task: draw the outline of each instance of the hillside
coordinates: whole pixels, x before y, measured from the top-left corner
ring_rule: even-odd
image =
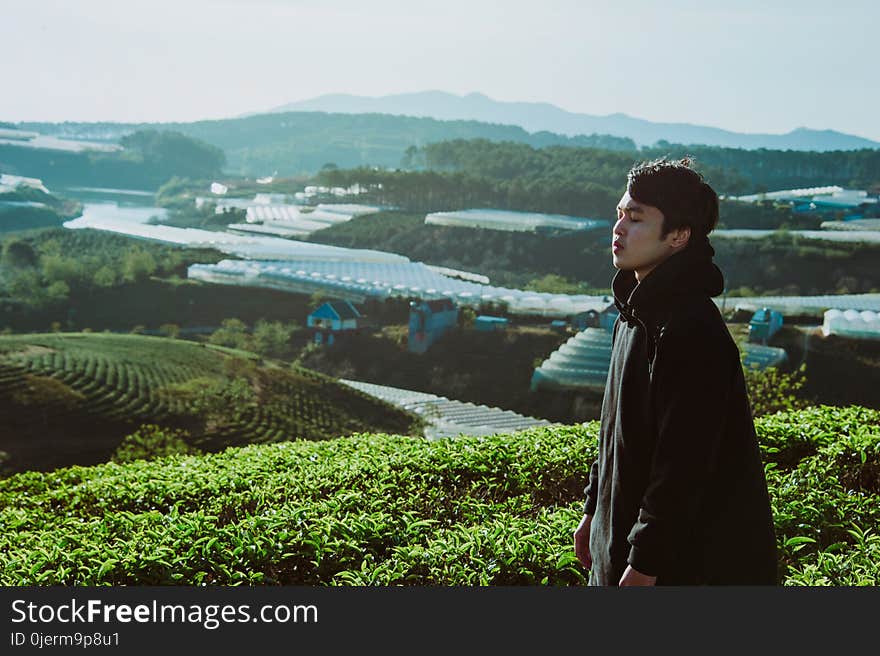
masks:
[[[297,439],[318,440],[367,430],[411,433],[419,425],[415,417],[340,384],[320,374],[298,367],[282,368],[260,364],[251,353],[150,336],[78,333],[0,336],[0,450],[6,454],[6,470],[47,469],[75,464],[93,464],[108,460],[125,436],[147,423],[187,430],[191,446],[210,451],[236,445]]]
[[[402,117],[379,114],[348,115],[317,112],[292,112],[235,119],[209,120],[186,123],[136,124],[118,123],[21,123],[20,128],[60,136],[99,136],[114,141],[138,130],[159,130],[177,132],[220,148],[226,153],[226,173],[253,176],[271,175],[276,170],[281,177],[316,172],[329,162],[342,167],[367,166],[398,167],[407,148],[450,139],[484,139],[525,143],[536,146],[562,145],[620,150],[635,150],[635,144],[627,139],[597,135],[572,137],[544,132],[532,134],[517,126],[482,123],[475,121],[440,121],[428,118]],[[0,148],[0,163],[4,153]]]
[[[869,147],[853,150],[817,148],[823,152],[761,148],[755,150],[719,146],[681,145],[672,140],[660,141],[655,146],[638,148],[631,139],[597,134],[567,135],[544,131],[530,132],[518,126],[472,121],[450,121],[384,114],[331,114],[320,112],[293,112],[187,123],[21,123],[19,127],[61,137],[122,141],[132,133],[153,134],[159,129],[172,149],[178,147],[176,132],[195,140],[185,151],[193,157],[171,158],[152,149],[132,159],[127,154],[67,153],[0,144],[0,169],[59,181],[75,176],[91,186],[134,186],[154,189],[174,175],[203,180],[214,173],[204,166],[205,143],[221,149],[226,161],[224,175],[290,177],[316,174],[330,164],[342,169],[365,167],[419,169],[425,165],[425,147],[443,142],[492,142],[500,147],[517,146],[540,150],[571,151],[568,158],[598,161],[589,182],[601,182],[609,174],[613,176],[615,186],[621,184],[630,165],[637,160],[663,156],[694,155],[703,169],[710,168],[712,184],[724,193],[743,194],[766,190],[834,184],[866,189],[880,183],[877,176],[880,149]],[[564,188],[584,185],[564,171],[556,171],[557,184]],[[144,148],[142,137],[133,141]]]
[[[508,435],[434,441],[389,435],[358,435],[326,441],[257,445],[216,454],[63,469],[50,473],[31,472],[0,480],[0,585],[113,585],[582,585],[587,578],[574,556],[571,535],[581,515],[583,489],[590,464],[596,456],[598,423],[584,425],[547,427]],[[879,584],[880,539],[873,531],[880,521],[880,412],[861,408],[820,407],[759,418],[757,428],[768,477],[780,556],[779,581],[786,585],[839,586]]]
[[[33,188],[21,187],[13,190],[0,192],[0,233],[29,230],[48,227],[58,227],[65,221],[80,215],[82,208],[81,203]]]
[[[196,178],[210,178],[219,174],[225,163],[224,153],[217,147],[188,137],[177,131],[159,131],[149,128],[126,130],[115,136],[122,148],[110,151],[92,150],[79,151],[46,147],[31,147],[15,141],[0,141],[0,172],[39,178],[50,186],[114,187],[128,189],[154,190],[173,176]]]

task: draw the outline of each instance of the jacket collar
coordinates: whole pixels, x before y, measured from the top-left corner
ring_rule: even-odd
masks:
[[[683,297],[694,295],[717,296],[724,290],[724,276],[712,260],[715,253],[708,239],[704,238],[672,256],[660,264],[639,284],[633,271],[618,270],[612,283],[615,304],[624,320],[628,322],[637,319],[643,322],[654,319],[667,307],[674,304]]]

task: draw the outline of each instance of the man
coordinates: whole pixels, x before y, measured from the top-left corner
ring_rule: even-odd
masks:
[[[725,284],[707,236],[718,223],[718,195],[691,166],[690,160],[660,160],[635,165],[629,172],[627,188],[617,208],[617,220],[613,229],[614,301],[620,313],[614,326],[612,356],[602,405],[599,456],[590,471],[583,518],[574,534],[576,556],[590,572],[590,585],[632,585],[775,584],[777,580],[776,546],[768,492],[737,347],[711,297],[721,293]]]

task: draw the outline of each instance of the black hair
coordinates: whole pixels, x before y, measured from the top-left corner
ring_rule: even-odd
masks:
[[[664,158],[635,164],[627,174],[627,190],[632,198],[641,203],[656,207],[663,213],[664,218],[661,234],[663,238],[672,231],[685,226],[692,228],[690,243],[706,237],[717,226],[719,214],[719,203],[717,193],[692,166],[693,160],[689,156],[679,160],[669,160]]]

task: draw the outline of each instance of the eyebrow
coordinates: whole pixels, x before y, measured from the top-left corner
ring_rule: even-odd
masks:
[[[631,212],[642,213],[644,209],[642,205],[636,204],[629,204],[626,206],[617,205],[617,210],[627,210]]]

